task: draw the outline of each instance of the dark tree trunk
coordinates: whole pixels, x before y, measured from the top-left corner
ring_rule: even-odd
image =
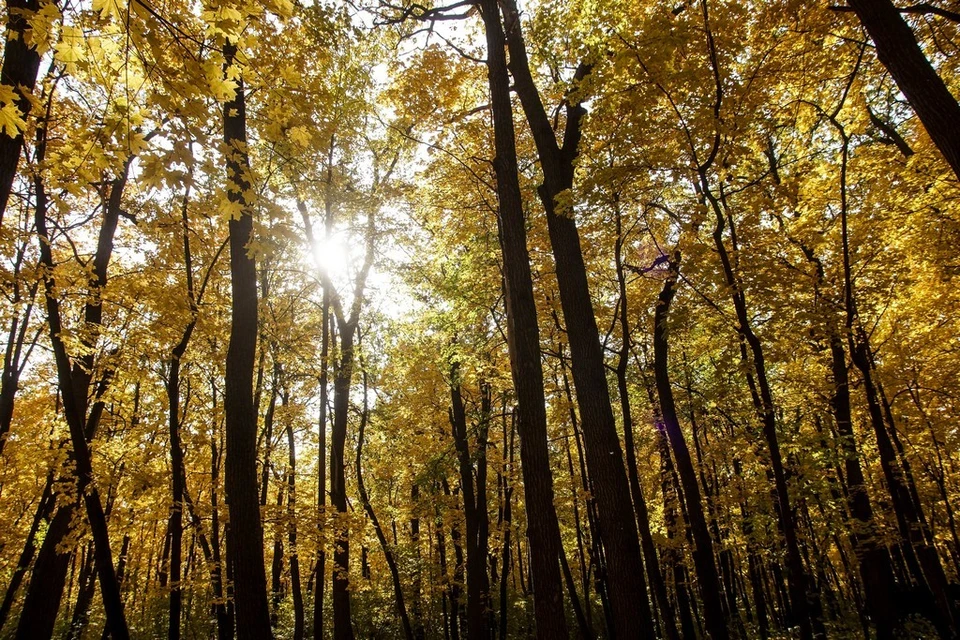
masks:
[[[270,620],[271,626],[275,631],[279,623],[279,608],[284,596],[282,577],[284,572],[284,562],[283,531],[277,526],[275,529],[273,549],[271,564],[270,609]],[[278,488],[276,508],[278,513],[282,509],[285,497],[285,482]]]
[[[77,505],[75,499],[70,498],[68,502],[58,508],[49,524],[42,544],[37,554],[17,628],[16,635],[17,640],[38,640],[51,638],[61,602],[73,551],[59,548],[59,543],[68,535]]]
[[[224,143],[227,148],[227,198],[241,208],[240,216],[229,221],[232,304],[231,333],[226,362],[225,412],[226,422],[225,486],[230,516],[230,542],[227,549],[229,562],[233,571],[234,598],[238,639],[261,640],[272,637],[266,591],[266,578],[263,560],[263,534],[257,489],[256,460],[257,410],[253,403],[253,374],[258,328],[256,264],[248,252],[253,228],[253,216],[248,202],[249,180],[249,162],[246,150],[246,126],[244,84],[239,79],[235,97],[223,104]],[[229,41],[224,45],[225,69],[234,66],[237,46]]]
[[[302,640],[305,636],[305,617],[299,558],[298,535],[296,516],[296,446],[292,423],[288,421],[286,427],[288,451],[287,506],[288,556],[290,567],[291,587],[294,610],[294,633],[293,640]],[[282,400],[283,406],[288,403],[286,391]]]
[[[108,366],[94,392],[94,404],[90,407],[88,398],[94,367],[94,341],[102,323],[101,293],[107,282],[107,271],[113,248],[113,239],[119,219],[121,200],[132,158],[125,164],[119,177],[112,181],[108,200],[105,205],[89,282],[90,299],[84,306],[84,323],[90,334],[83,340],[89,352],[79,356],[72,362],[62,338],[64,329],[59,298],[53,275],[55,265],[47,223],[47,197],[42,176],[37,176],[34,182],[36,196],[35,227],[39,239],[40,261],[46,272],[44,282],[49,333],[55,361],[64,417],[69,428],[77,498],[68,500],[58,511],[48,532],[37,563],[46,574],[35,569],[17,631],[17,638],[48,638],[51,634],[62,592],[69,554],[58,553],[58,547],[70,529],[74,508],[83,502],[94,542],[94,560],[108,624],[115,640],[127,640],[129,635],[111,553],[105,512],[93,477],[91,443],[103,411],[103,395],[112,375]],[[36,154],[38,161],[43,161],[46,148],[46,130],[40,127],[37,134]],[[37,614],[48,615],[48,619],[36,619]],[[48,98],[48,115],[53,95]]]
[[[588,468],[593,482],[598,509],[601,541],[605,549],[609,596],[617,636],[627,638],[653,635],[652,618],[637,614],[637,602],[646,597],[639,537],[632,513],[629,487],[608,389],[601,342],[595,319],[577,225],[569,211],[558,210],[557,197],[573,187],[574,165],[581,135],[580,126],[586,111],[578,102],[567,102],[566,125],[562,147],[558,143],[552,126],[532,77],[515,2],[507,0],[502,4],[510,54],[510,70],[536,145],[544,180],[539,192],[546,214],[550,240],[555,261],[562,309],[571,351],[572,370],[583,429]],[[590,66],[581,64],[577,72],[577,81],[590,72]]]
[[[55,507],[55,502],[52,491],[55,474],[52,470],[48,473],[45,486],[37,506],[32,523],[12,577],[5,593],[3,601],[0,607],[0,632],[5,624],[22,580],[25,575],[36,552],[36,539],[41,523],[45,521],[49,522]]]
[[[321,368],[319,377],[320,395],[320,405],[318,423],[318,498],[317,502],[320,528],[328,521],[325,513],[327,490],[326,432],[328,419],[328,390],[330,333],[330,291],[324,285],[322,296],[321,363]],[[314,589],[314,602],[313,621],[315,638],[322,640],[324,636],[323,630],[324,626],[323,605],[325,587],[326,553],[321,543],[317,551],[317,560],[316,579]],[[325,183],[325,238],[328,238],[332,222],[333,203],[332,199],[333,163],[336,139],[331,135],[327,158],[327,169]],[[311,248],[314,252],[317,246],[313,237],[311,221],[305,207],[301,207],[301,213]]]
[[[370,519],[383,552],[390,572],[397,610],[406,640],[414,640],[413,630],[405,603],[398,565],[384,533],[383,529],[370,501],[363,479],[362,466],[362,453],[365,431],[369,418],[367,372],[363,371],[364,404],[357,436],[357,451],[355,468],[358,490],[365,511]]]
[[[563,358],[561,358],[562,385],[569,408],[569,414],[574,434],[574,440],[577,451],[580,476],[582,489],[587,493],[587,522],[590,535],[590,545],[591,563],[596,584],[596,590],[600,598],[604,616],[605,623],[608,633],[612,633],[614,625],[607,588],[604,550],[600,542],[598,533],[599,529],[597,507],[597,503],[593,496],[593,483],[587,471],[584,453],[583,436],[577,417],[572,393]],[[555,317],[555,321],[559,329],[559,320]],[[637,504],[645,506],[645,502]],[[562,345],[559,350],[562,354]]]
[[[531,555],[531,570],[536,587],[534,606],[538,639],[567,638],[559,562],[561,547],[547,443],[545,403],[536,306],[526,242],[525,222],[520,190],[507,65],[505,57],[505,39],[497,0],[481,0],[480,11],[484,23],[488,58],[488,76],[493,118],[496,156],[494,162],[500,211],[498,218],[503,264],[510,360],[518,406],[518,423]]]
[[[5,44],[3,64],[0,73],[0,83],[13,88],[18,95],[15,104],[25,120],[31,109],[32,103],[26,96],[34,90],[39,69],[40,57],[35,46],[31,47],[27,45],[24,37],[34,15],[40,9],[40,2],[36,0],[7,0],[7,36]],[[15,177],[24,141],[21,134],[11,137],[5,133],[0,133],[0,224],[1,226]]]
[[[329,296],[325,289],[323,294],[321,359],[320,388],[320,405],[318,423],[318,489],[317,503],[320,526],[323,527],[328,520],[326,512],[327,484],[327,461],[326,457],[328,385],[328,366],[330,331]],[[326,553],[322,543],[318,545],[316,577],[314,585],[314,609],[313,614],[314,636],[322,640],[324,626],[323,605],[325,589]]]
[[[334,387],[334,422],[331,441],[330,480],[331,502],[339,517],[344,518],[347,513],[344,460],[349,402],[350,384],[352,376],[354,356],[354,330],[348,327],[340,327],[340,362],[335,374]],[[352,640],[354,636],[352,625],[349,583],[349,542],[348,532],[344,524],[338,522],[335,528],[332,584],[334,640]]]
[[[679,506],[679,487],[674,481],[673,465],[666,435],[662,425],[657,424],[658,449],[661,461],[661,490],[663,498],[664,524],[667,535],[667,543],[664,553],[664,564],[672,575],[676,605],[684,640],[692,640],[697,638],[692,610],[691,595],[687,585],[686,568],[683,559],[682,543],[678,536]]]
[[[939,149],[956,175],[960,179],[960,129],[957,125],[960,120],[960,106],[920,48],[911,29],[901,16],[896,6],[889,0],[849,0],[849,5],[855,12],[875,44],[878,59],[888,70],[922,122],[931,138]]]
[[[679,423],[668,368],[669,343],[668,338],[668,321],[670,306],[676,291],[679,268],[679,255],[668,261],[669,272],[658,299],[655,311],[654,344],[654,366],[657,392],[665,431],[675,457],[694,543],[693,558],[703,601],[706,627],[712,640],[724,640],[729,637],[721,599],[721,590],[713,553],[713,545],[702,507],[699,484],[687,444]]]
[[[211,579],[214,597],[218,600],[215,606],[217,625],[217,640],[232,640],[234,636],[234,612],[232,604],[232,585],[230,579],[232,575],[232,570],[228,565],[225,572],[221,551],[221,530],[219,520],[220,508],[219,504],[220,450],[216,443],[216,435],[211,437],[211,491],[210,495],[211,505],[211,548],[213,564],[211,570]],[[214,407],[216,407],[216,392],[214,388]]]
[[[415,565],[413,569],[412,584],[413,589],[412,618],[413,633],[415,640],[424,640],[426,631],[424,626],[423,613],[423,606],[420,541],[421,537],[421,530],[419,513],[420,505],[420,486],[415,478],[411,485],[411,496],[412,512],[410,522],[410,540],[414,550],[414,559]]]
[[[467,433],[466,415],[459,382],[459,367],[454,363],[451,373],[451,404],[450,419],[458,460],[466,528],[466,588],[467,636],[469,640],[483,639],[489,636],[490,619],[488,614],[490,585],[487,570],[488,533],[489,527],[486,500],[486,436],[489,423],[490,404],[489,387],[482,390],[481,418],[478,426],[477,447],[476,456],[471,454]]]
[[[848,508],[856,524],[850,536],[852,545],[859,560],[860,574],[865,592],[866,606],[875,624],[878,640],[886,640],[893,637],[893,631],[896,626],[895,608],[892,600],[895,586],[887,550],[879,543],[871,505],[852,427],[851,409],[847,365],[840,337],[834,336],[830,341],[833,375],[835,390],[831,402],[844,460],[845,475],[848,488]]]
[[[503,531],[503,544],[501,566],[499,577],[499,640],[507,640],[507,610],[507,585],[509,572],[511,565],[512,498],[513,494],[513,486],[507,478],[507,474],[503,473],[504,488],[502,496],[503,503],[502,510],[501,526]],[[508,442],[505,426],[503,436],[504,444],[507,450],[506,461],[511,469],[514,463],[514,440],[516,432],[516,425],[515,414],[512,414],[510,434]]]
[[[180,636],[181,603],[182,593],[180,584],[181,578],[181,556],[183,527],[184,471],[183,453],[180,436],[180,362],[186,342],[182,340],[174,350],[167,382],[167,392],[169,408],[169,431],[172,484],[172,503],[169,523],[170,529],[170,578],[172,582],[169,599],[169,617],[168,636],[169,640],[179,640]],[[185,338],[189,340],[189,334],[185,332]]]
[[[79,640],[83,633],[89,620],[89,609],[92,602],[95,590],[95,573],[93,567],[93,555],[91,545],[88,544],[85,550],[84,558],[78,580],[78,593],[69,629],[66,636],[66,640]]]
[[[768,379],[762,343],[753,330],[744,293],[724,241],[724,229],[729,225],[731,234],[735,233],[732,224],[732,219],[728,221],[718,199],[712,191],[706,168],[701,168],[699,172],[699,184],[707,204],[714,211],[716,222],[713,237],[721,263],[725,280],[730,292],[737,319],[736,329],[740,339],[741,360],[753,371],[747,373],[747,380],[756,413],[761,423],[768,451],[774,487],[774,504],[780,530],[785,542],[791,605],[796,623],[800,625],[801,639],[808,640],[813,637],[813,633],[807,589],[808,578],[804,569],[798,542],[794,510],[791,505],[787,483],[787,477],[781,454],[772,391]]]
[[[18,252],[18,257],[12,275],[12,301],[14,308],[7,339],[0,382],[0,455],[3,452],[12,423],[16,393],[19,389],[20,377],[26,365],[29,356],[40,334],[35,334],[32,343],[27,344],[27,330],[30,324],[35,298],[39,283],[35,281],[25,293],[20,281],[22,260],[27,246],[23,246]],[[23,305],[22,310],[16,307]],[[0,139],[6,136],[0,135]]]
[[[641,545],[650,584],[660,615],[660,619],[669,640],[678,640],[679,635],[675,622],[672,607],[669,601],[651,532],[647,507],[640,483],[637,467],[633,424],[627,379],[627,373],[632,343],[630,330],[623,248],[625,237],[622,226],[622,218],[619,197],[615,197],[614,205],[617,236],[614,249],[619,295],[619,310],[618,317],[621,333],[621,342],[616,371],[626,453],[627,473]],[[647,597],[638,599],[638,612],[641,618],[652,617]]]

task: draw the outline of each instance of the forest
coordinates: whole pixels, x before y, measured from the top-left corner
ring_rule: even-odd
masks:
[[[955,0],[765,0],[6,0],[0,105],[0,639],[430,640],[960,638],[960,130],[960,4]]]

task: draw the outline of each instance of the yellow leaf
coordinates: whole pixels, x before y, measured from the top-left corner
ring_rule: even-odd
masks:
[[[14,92],[13,88],[7,85],[0,85],[0,129],[9,137],[14,138],[25,129],[25,123],[22,117],[22,114],[16,105],[17,94]]]
[[[235,97],[237,89],[239,85],[237,81],[225,78],[222,70],[220,66],[212,62],[208,62],[205,66],[205,73],[208,85],[211,93],[215,99],[221,102],[226,102],[231,100]]]
[[[118,0],[93,0],[92,7],[94,11],[99,11],[102,18],[109,20],[114,18],[121,19],[122,11]]]
[[[79,27],[71,26],[64,26],[62,30],[60,42],[54,48],[56,60],[64,63],[69,71],[78,62],[83,61],[85,56],[84,48],[84,37],[82,31]]]

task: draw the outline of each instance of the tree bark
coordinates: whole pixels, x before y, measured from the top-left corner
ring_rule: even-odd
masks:
[[[721,601],[721,590],[713,553],[713,546],[702,505],[699,485],[688,447],[678,419],[668,366],[669,343],[668,338],[668,322],[670,306],[676,292],[679,269],[679,254],[667,262],[669,271],[655,307],[654,348],[654,367],[657,392],[665,431],[673,452],[686,504],[688,517],[694,542],[693,558],[704,606],[705,622],[710,637],[714,640],[725,640],[729,635]]]
[[[44,284],[49,333],[56,367],[64,417],[69,428],[77,496],[59,509],[48,531],[37,564],[47,575],[35,568],[17,631],[17,638],[47,638],[51,635],[62,592],[69,554],[58,553],[58,545],[69,532],[74,508],[83,502],[94,542],[95,563],[108,624],[115,640],[127,640],[129,634],[111,553],[105,513],[93,476],[90,444],[103,411],[102,396],[112,376],[108,366],[94,392],[94,403],[90,407],[88,397],[93,373],[95,341],[102,323],[102,292],[107,282],[107,269],[113,252],[113,238],[118,224],[122,195],[133,158],[129,158],[118,177],[112,181],[108,200],[105,205],[89,282],[89,301],[85,304],[83,321],[91,333],[83,340],[90,351],[78,357],[72,362],[62,339],[63,329],[60,303],[53,275],[55,265],[47,223],[48,200],[42,176],[38,175],[34,182],[36,198],[35,225],[40,247],[40,264],[45,270]],[[44,159],[46,147],[46,129],[42,126],[38,129],[36,151],[38,162]],[[49,619],[36,619],[37,615],[48,615]],[[52,91],[47,103],[48,109],[52,103]]]
[[[554,494],[547,443],[546,418],[537,316],[526,238],[524,214],[520,190],[507,64],[505,57],[505,41],[497,0],[481,0],[480,11],[485,29],[489,86],[491,98],[496,156],[494,160],[499,206],[499,236],[502,253],[511,368],[518,405],[518,423],[531,555],[531,569],[536,587],[534,602],[537,638],[545,639],[567,638],[559,562],[561,548],[558,522],[553,502]]]
[[[39,0],[7,0],[8,19],[6,27],[8,36],[5,43],[3,64],[0,70],[0,83],[12,87],[18,95],[15,104],[25,120],[31,109],[32,103],[26,96],[34,91],[39,70],[40,58],[36,46],[28,46],[24,37],[30,26],[30,21],[41,6]],[[13,137],[5,133],[0,133],[0,227],[7,206],[15,177],[24,141],[21,133]]]
[[[896,6],[889,0],[848,0],[850,5],[875,44],[878,59],[890,73],[899,88],[911,105],[930,136],[956,175],[960,179],[960,129],[957,125],[960,120],[960,106],[919,46],[910,27],[903,19]]]
[[[490,619],[488,613],[490,602],[489,594],[490,586],[487,571],[488,529],[489,525],[486,502],[486,434],[489,422],[490,403],[489,388],[483,392],[480,422],[478,426],[477,447],[476,457],[471,454],[467,433],[466,413],[461,393],[459,366],[455,363],[451,368],[451,404],[450,419],[455,447],[457,454],[466,528],[467,640],[483,639],[489,636]]]
[[[510,56],[510,70],[535,142],[544,179],[538,193],[546,213],[549,235],[555,261],[561,304],[571,352],[573,378],[583,428],[588,468],[596,490],[601,539],[606,551],[609,597],[613,613],[616,635],[626,637],[650,637],[654,634],[652,618],[636,610],[638,600],[647,597],[637,527],[631,512],[630,490],[608,389],[602,349],[593,309],[577,225],[570,212],[559,207],[558,197],[572,188],[584,109],[578,102],[568,101],[566,126],[562,146],[558,142],[532,77],[515,2],[507,0],[502,4]],[[590,65],[581,64],[577,72],[577,81],[590,72]]]
[[[250,188],[247,148],[244,85],[240,77],[234,97],[223,105],[224,142],[226,147],[227,199],[240,207],[240,216],[229,220],[231,289],[231,331],[226,363],[225,409],[226,428],[225,486],[230,518],[230,542],[227,548],[229,561],[233,570],[234,597],[238,639],[261,640],[272,637],[266,591],[266,578],[263,560],[263,533],[257,489],[256,460],[257,410],[253,403],[253,374],[258,328],[256,264],[248,251],[253,229],[253,219],[248,196]],[[234,65],[237,48],[232,41],[224,44],[225,70]]]

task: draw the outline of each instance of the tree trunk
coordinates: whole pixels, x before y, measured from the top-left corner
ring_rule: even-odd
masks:
[[[58,554],[58,545],[69,532],[74,508],[82,500],[93,537],[95,563],[108,624],[115,640],[127,640],[129,635],[111,553],[105,513],[93,476],[91,442],[103,411],[103,395],[113,374],[108,366],[94,392],[94,404],[90,406],[88,397],[93,373],[95,341],[102,323],[101,293],[107,282],[107,270],[113,250],[113,239],[119,219],[121,200],[132,158],[125,163],[120,175],[112,181],[108,200],[105,205],[89,282],[90,297],[84,308],[84,322],[90,333],[83,341],[89,351],[72,361],[62,338],[64,331],[57,289],[53,278],[54,260],[47,224],[47,197],[42,176],[38,175],[34,181],[36,197],[35,225],[40,247],[40,263],[47,273],[44,282],[49,333],[55,361],[64,417],[69,428],[77,496],[58,510],[40,552],[44,557],[41,569],[52,572],[46,576],[35,570],[17,631],[17,638],[49,638],[62,592],[68,554]],[[39,162],[44,159],[46,147],[46,130],[40,127],[37,134],[36,156]],[[34,619],[37,614],[50,616],[48,620]],[[50,95],[48,109],[53,100]]]
[[[406,608],[399,571],[395,557],[389,545],[379,520],[373,508],[363,481],[362,464],[362,451],[364,440],[365,429],[369,420],[367,373],[363,371],[364,404],[359,428],[355,469],[359,494],[365,511],[370,520],[385,557],[391,576],[397,610],[406,640],[414,640],[413,628]]]
[[[490,619],[488,613],[490,606],[489,592],[490,588],[487,570],[488,531],[489,525],[486,502],[486,435],[489,423],[490,404],[489,387],[483,390],[480,424],[478,426],[477,451],[475,456],[471,454],[467,433],[466,414],[461,392],[459,366],[454,364],[451,371],[451,404],[450,419],[458,461],[466,528],[466,544],[467,634],[468,640],[483,639],[489,636]]]
[[[520,190],[507,65],[505,57],[505,39],[497,0],[481,0],[480,11],[484,23],[488,58],[488,76],[493,118],[496,157],[494,161],[499,205],[499,236],[502,253],[511,368],[518,405],[518,422],[533,579],[536,585],[534,604],[537,637],[543,639],[567,638],[559,562],[561,547],[547,443],[546,418],[536,305],[526,243],[525,222]]]
[[[740,339],[741,360],[753,370],[747,373],[747,380],[756,413],[761,423],[770,458],[770,469],[774,485],[774,502],[779,527],[784,539],[786,550],[791,606],[803,640],[809,640],[813,635],[807,589],[808,578],[804,569],[798,543],[794,513],[790,501],[786,473],[781,454],[772,393],[767,374],[762,343],[753,330],[744,294],[724,241],[724,231],[729,222],[731,234],[735,233],[731,220],[727,220],[719,200],[712,191],[705,167],[699,170],[699,184],[707,204],[715,214],[716,222],[713,237],[721,263],[725,281],[730,292],[737,319],[736,329]]]
[[[615,220],[617,237],[614,250],[619,293],[619,310],[618,317],[621,333],[621,344],[616,371],[626,453],[627,472],[646,570],[666,637],[670,640],[679,640],[679,634],[674,618],[674,614],[660,569],[658,556],[651,533],[647,506],[639,480],[637,466],[633,424],[627,379],[627,370],[632,343],[628,314],[628,304],[623,254],[625,236],[622,227],[622,218],[619,196],[615,196]],[[651,617],[648,598],[638,600],[641,617]]]
[[[676,291],[679,268],[679,254],[668,262],[669,271],[658,299],[655,311],[654,344],[655,360],[654,364],[656,385],[664,429],[674,454],[682,488],[686,501],[686,509],[694,543],[693,558],[704,606],[705,622],[709,635],[714,640],[725,640],[729,635],[721,601],[721,590],[713,553],[713,546],[702,507],[699,484],[686,441],[680,426],[669,376],[668,361],[669,346],[668,335],[668,321],[670,306]]]
[[[0,73],[0,84],[11,87],[18,94],[15,104],[25,121],[33,104],[26,96],[34,90],[39,69],[40,57],[36,46],[28,46],[25,40],[25,34],[30,28],[30,23],[40,6],[39,0],[7,0],[7,37],[5,43],[3,64]],[[22,133],[12,137],[3,132],[0,136],[0,227],[7,206],[24,142]]]
[[[332,433],[330,468],[331,472],[331,503],[337,512],[338,520],[334,528],[334,558],[332,586],[334,640],[352,640],[354,636],[352,627],[349,582],[349,533],[344,521],[347,511],[344,459],[348,416],[350,385],[352,376],[354,356],[354,330],[349,327],[340,327],[340,363],[335,373],[334,388],[334,423]]]
[[[852,427],[851,408],[847,365],[841,339],[835,335],[830,341],[833,377],[835,390],[831,402],[844,460],[845,475],[848,488],[848,508],[856,524],[850,536],[853,549],[859,560],[860,576],[864,587],[866,604],[875,625],[878,640],[892,639],[896,623],[895,608],[892,600],[895,584],[887,550],[879,543],[871,505]]]
[[[911,29],[901,16],[896,6],[889,0],[849,0],[849,5],[855,12],[875,44],[878,59],[885,66],[912,107],[953,171],[960,179],[960,129],[957,125],[960,120],[960,106],[920,48]]]
[[[237,631],[239,640],[261,640],[272,637],[266,591],[266,578],[263,560],[263,533],[257,489],[256,462],[257,410],[253,403],[253,374],[258,328],[256,265],[248,250],[253,228],[252,211],[248,203],[249,181],[249,162],[246,150],[246,126],[244,84],[239,78],[235,96],[223,105],[224,142],[226,147],[227,195],[229,201],[241,208],[240,216],[229,221],[232,304],[231,331],[226,363],[225,409],[226,415],[226,452],[225,485],[230,517],[230,542],[228,546],[228,561],[232,565]],[[233,42],[227,41],[224,46],[225,70],[234,65],[237,48]]]
[[[305,636],[305,617],[299,558],[296,494],[296,446],[292,423],[288,420],[286,428],[288,451],[287,507],[288,555],[290,567],[291,587],[294,611],[294,633],[293,640],[302,640]],[[286,390],[281,400],[283,405],[287,405],[288,400]]]
[[[636,603],[646,595],[639,537],[631,509],[630,491],[608,389],[602,348],[594,314],[577,226],[569,211],[558,209],[557,197],[573,187],[574,165],[581,135],[580,126],[586,111],[578,102],[567,102],[566,125],[562,148],[559,144],[531,74],[515,0],[507,0],[502,4],[510,56],[510,70],[536,145],[544,180],[539,192],[546,215],[560,293],[561,304],[571,352],[573,378],[584,434],[587,463],[596,493],[600,528],[599,535],[606,552],[609,597],[617,636],[628,637],[653,636],[652,618],[638,614]],[[575,79],[581,79],[590,72],[590,66],[581,64]]]
[[[17,592],[24,576],[25,575],[36,552],[36,539],[41,523],[45,521],[49,522],[55,507],[55,502],[52,491],[53,483],[55,476],[53,470],[48,472],[46,483],[33,518],[27,537],[0,607],[0,632],[4,627]]]

